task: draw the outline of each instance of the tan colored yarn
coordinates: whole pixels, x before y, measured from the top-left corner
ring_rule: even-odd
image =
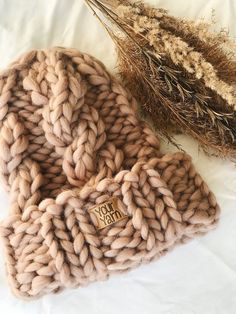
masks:
[[[136,116],[136,100],[105,69],[103,65],[92,57],[72,49],[54,48],[49,50],[35,51],[25,54],[0,75],[0,165],[2,177],[11,197],[11,207],[9,215],[1,224],[1,235],[4,243],[6,264],[10,285],[15,295],[22,298],[35,297],[67,287],[83,286],[93,281],[106,279],[110,274],[125,271],[159,257],[176,244],[187,240],[204,233],[215,226],[219,216],[219,208],[213,195],[194,168],[188,155],[180,152],[174,154],[162,155],[159,150],[159,141],[150,128]],[[100,230],[96,229],[88,211],[94,204],[100,204],[114,197],[118,198],[120,210],[128,216],[124,219]]]

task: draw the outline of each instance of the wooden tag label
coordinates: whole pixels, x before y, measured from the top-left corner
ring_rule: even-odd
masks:
[[[89,209],[89,211],[92,220],[97,229],[102,229],[127,217],[119,208],[119,200],[116,198],[111,198],[110,200],[98,205],[96,205]]]

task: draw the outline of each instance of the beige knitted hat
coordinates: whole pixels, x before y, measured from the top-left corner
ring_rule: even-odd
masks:
[[[9,215],[1,224],[1,235],[4,243],[6,267],[10,284],[15,295],[22,298],[34,297],[51,292],[56,292],[66,287],[78,287],[97,280],[104,280],[111,274],[125,271],[159,257],[176,244],[187,240],[204,233],[215,226],[219,216],[219,208],[213,195],[194,168],[188,155],[180,152],[163,156],[159,150],[159,141],[150,128],[136,116],[136,102],[129,92],[109,74],[101,63],[90,56],[72,49],[54,48],[49,50],[33,51],[22,56],[0,75],[0,165],[2,178],[10,194],[11,204]]]

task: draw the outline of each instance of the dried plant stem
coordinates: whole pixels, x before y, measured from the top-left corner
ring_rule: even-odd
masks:
[[[236,110],[236,103],[235,90],[233,86],[226,83],[219,78],[212,64],[206,61],[202,54],[196,51],[179,37],[177,37],[169,32],[160,28],[160,24],[154,19],[149,19],[145,16],[144,16],[133,13],[128,16],[128,20],[133,24],[135,32],[144,34],[150,44],[159,54],[164,53],[168,54],[176,65],[181,64],[187,72],[194,74],[198,80],[199,79],[203,78],[206,86],[217,92],[221,96]],[[127,18],[125,14],[123,18]]]
[[[196,23],[179,19],[171,16],[164,9],[154,9],[140,3],[131,4],[128,0],[119,5],[120,1],[116,0],[116,5],[113,1],[105,3],[100,0],[85,0],[102,23],[117,46],[120,74],[134,95],[138,99],[143,116],[150,121],[155,128],[171,141],[175,143],[172,134],[178,130],[188,133],[197,139],[204,150],[214,149],[218,155],[236,157],[236,96],[232,82],[236,82],[236,63],[233,51],[229,51],[233,46],[225,33],[211,34],[206,23]],[[98,9],[106,19],[100,18],[93,8]],[[229,48],[226,53],[223,47],[224,45]]]
[[[208,97],[203,98],[197,85],[194,98],[182,85],[173,86],[175,85],[167,86],[172,83],[171,78],[179,73],[169,73],[169,67],[163,64],[161,72],[159,66],[159,74],[162,72],[166,79],[159,77],[156,72],[154,75],[155,80],[150,84],[148,89],[143,78],[144,74],[147,69],[155,69],[156,64],[152,57],[148,59],[144,57],[141,51],[124,41],[123,50],[131,56],[129,60],[124,53],[120,53],[121,66],[123,76],[131,90],[135,91],[135,93],[145,106],[143,112],[144,116],[158,122],[156,126],[159,130],[167,132],[171,124],[177,123],[177,125],[181,125],[181,129],[191,134],[200,141],[205,148],[211,147],[219,151],[220,145],[224,146],[224,149],[229,149],[233,139],[236,135],[236,131],[232,124],[234,122],[232,112],[220,112],[215,108],[216,111],[210,108]],[[221,130],[225,132],[229,132],[229,140],[225,147],[223,142],[219,141]],[[215,126],[215,138],[214,142],[208,140],[208,130],[213,123]],[[197,121],[200,116],[204,120],[200,126],[201,132],[199,132]],[[193,83],[186,77],[186,82],[193,88]],[[235,131],[231,135],[231,128],[228,127],[228,123]],[[180,94],[176,94],[176,89],[182,90]],[[202,136],[202,132],[206,134],[206,139]],[[220,101],[216,96],[216,101]],[[204,85],[199,82],[200,86]],[[150,77],[154,74],[150,73]],[[145,76],[148,76],[147,71]],[[184,94],[182,99],[181,94]],[[155,104],[153,102],[155,98]]]

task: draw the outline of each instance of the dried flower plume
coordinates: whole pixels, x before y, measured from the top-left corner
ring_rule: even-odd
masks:
[[[235,158],[236,154],[236,60],[235,55],[236,45],[225,31],[217,33],[210,31],[210,24],[202,21],[190,21],[169,15],[166,10],[153,8],[140,2],[122,1],[110,1],[86,0],[90,7],[98,17],[96,9],[102,13],[105,19],[100,19],[117,45],[119,70],[122,77],[131,91],[139,101],[142,114],[160,132],[173,142],[173,133],[179,131],[189,134],[198,140],[202,148],[206,151],[213,149],[218,155],[231,157]]]

